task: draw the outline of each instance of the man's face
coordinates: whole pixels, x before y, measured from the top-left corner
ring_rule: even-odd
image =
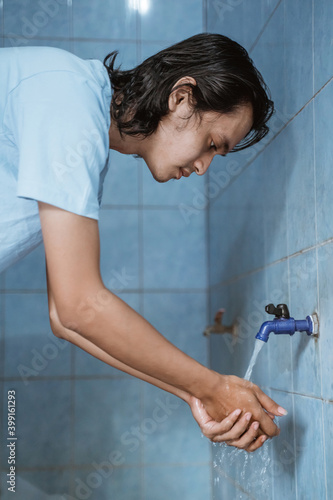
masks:
[[[170,113],[161,120],[157,129],[149,139],[149,144],[142,156],[155,179],[159,182],[165,182],[171,179],[179,179],[183,176],[187,177],[194,172],[198,175],[203,175],[207,170],[212,160],[216,154],[225,155],[237,145],[249,132],[252,126],[252,108],[251,104],[246,104],[227,114],[222,114],[215,112],[206,112],[201,115],[201,120],[194,112],[187,120],[179,113]]]

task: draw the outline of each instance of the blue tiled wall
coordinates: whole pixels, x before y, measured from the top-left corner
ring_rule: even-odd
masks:
[[[211,367],[222,372],[244,376],[253,348],[255,335],[262,322],[268,319],[263,307],[270,302],[288,304],[292,315],[300,319],[316,311],[320,320],[320,339],[309,338],[300,332],[292,337],[272,335],[260,354],[253,373],[253,381],[289,411],[288,416],[280,419],[281,435],[266,444],[269,460],[265,471],[261,462],[261,451],[253,455],[247,463],[241,453],[230,467],[234,455],[225,453],[221,447],[214,447],[213,496],[215,500],[262,499],[310,500],[314,498],[328,499],[333,497],[332,469],[333,465],[333,402],[332,279],[333,273],[332,172],[333,159],[331,110],[333,99],[333,45],[332,2],[306,0],[208,1],[207,10],[208,29],[231,37],[245,46],[269,86],[277,109],[271,121],[271,133],[259,145],[224,159],[216,160],[209,171],[209,184],[219,187],[209,201],[209,293],[211,318],[219,307],[226,307],[226,323],[239,322],[238,339],[235,344],[230,337],[210,337]],[[262,482],[254,490],[253,483],[261,473]],[[225,477],[218,466],[223,456]],[[268,491],[259,486],[269,480]]]
[[[203,438],[186,405],[173,398],[166,401],[167,394],[111,368],[71,345],[54,337],[50,331],[48,318],[43,246],[39,248],[0,277],[0,295],[1,385],[4,407],[8,388],[13,388],[17,391],[19,452],[17,456],[19,473],[17,500],[61,499],[126,500],[184,500],[196,498],[211,498],[211,454],[209,442]],[[207,363],[207,344],[202,332],[207,320],[207,247],[205,210],[197,210],[188,214],[188,209],[204,187],[205,179],[197,177],[161,185],[155,182],[142,161],[112,152],[109,172],[105,182],[100,222],[101,244],[101,269],[105,284],[150,321],[171,341],[202,363]],[[83,58],[102,58],[112,50],[119,50],[119,60],[125,69],[131,67],[167,45],[203,30],[203,0],[170,1],[150,0],[150,10],[145,14],[129,8],[131,1],[49,0],[0,0],[0,46],[48,45],[66,49]],[[164,422],[157,423],[151,419],[155,408],[170,402],[173,411]],[[5,486],[6,452],[1,453],[3,499],[10,498]],[[5,427],[4,412],[1,429]]]

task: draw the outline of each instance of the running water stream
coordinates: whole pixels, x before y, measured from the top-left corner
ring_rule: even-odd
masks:
[[[214,486],[220,490],[218,497],[214,493],[214,498],[222,498],[219,494],[223,493],[223,498],[232,498],[234,500],[255,500],[260,490],[260,498],[271,498],[271,484],[274,473],[274,462],[270,456],[272,451],[268,444],[268,440],[260,449],[253,453],[249,453],[243,450],[228,446],[224,443],[220,444],[212,443],[215,448],[213,464],[215,471]],[[252,356],[247,370],[244,379],[250,380],[253,368],[256,362],[258,355],[265,343],[256,338]]]
[[[257,359],[259,353],[265,343],[261,340],[257,339],[255,340],[255,344],[253,352],[248,368],[244,377],[245,380],[250,380],[251,374],[252,376],[252,371]]]

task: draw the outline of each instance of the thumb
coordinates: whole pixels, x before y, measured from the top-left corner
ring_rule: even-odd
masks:
[[[192,398],[192,403],[190,406],[193,416],[201,428],[201,426],[203,426],[209,422],[213,419],[209,416],[200,400],[196,398]]]
[[[275,415],[276,416],[282,416],[287,415],[288,411],[279,405],[262,391],[260,390],[262,389],[257,388],[256,394],[258,399],[262,406],[266,411]]]

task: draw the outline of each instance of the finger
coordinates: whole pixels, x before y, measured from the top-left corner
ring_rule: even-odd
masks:
[[[220,422],[214,422],[216,421],[211,422],[211,430],[214,434],[215,435],[222,434],[228,432],[234,425],[242,411],[241,409],[237,409]]]
[[[227,444],[234,446],[241,449],[246,449],[253,445],[255,439],[256,439],[259,427],[259,422],[253,422],[249,428],[239,439],[230,441]]]
[[[261,434],[264,434],[270,437],[278,436],[280,434],[280,430],[279,428],[269,416],[263,411],[259,412],[261,413],[254,412],[254,417],[253,417],[255,420],[260,422],[260,428]]]
[[[246,449],[247,452],[253,452],[260,448],[266,441],[268,437],[264,435],[262,435],[253,441]]]
[[[234,411],[227,417],[220,422],[218,422],[211,420],[200,426],[202,431],[205,436],[212,440],[217,436],[225,433],[229,431],[234,425],[242,411],[238,409]]]
[[[287,415],[288,411],[281,407],[278,404],[268,396],[257,386],[255,390],[258,399],[264,409],[268,412],[275,415],[276,416],[282,416]]]
[[[246,431],[248,428],[250,420],[252,415],[248,412],[239,419],[228,432],[222,433],[221,434],[214,437],[213,441],[216,442],[222,442],[232,440],[236,440],[240,438]]]

